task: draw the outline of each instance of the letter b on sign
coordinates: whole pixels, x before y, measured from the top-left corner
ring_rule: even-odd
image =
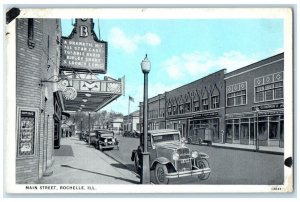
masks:
[[[87,37],[88,35],[88,30],[87,26],[80,26],[80,36],[83,37]]]

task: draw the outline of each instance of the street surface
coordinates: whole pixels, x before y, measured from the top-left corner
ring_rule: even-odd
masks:
[[[250,151],[244,151],[240,150],[194,145],[187,145],[190,149],[205,153],[209,155],[209,161],[212,172],[207,180],[200,182],[196,176],[187,177],[175,179],[170,179],[169,184],[241,184],[272,185],[283,184],[284,170],[284,160],[283,155],[269,154]],[[123,164],[129,169],[134,171],[134,165],[131,159],[131,151],[139,146],[139,138],[123,137],[118,135],[117,137],[120,141],[120,150],[108,150],[103,152]],[[151,181],[154,182],[153,174],[151,174]]]

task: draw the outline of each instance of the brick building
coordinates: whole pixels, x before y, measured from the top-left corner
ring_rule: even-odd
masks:
[[[135,131],[139,131],[140,127],[139,122],[140,124],[139,119],[139,110],[135,111],[129,114],[130,115],[123,116],[123,129],[124,133],[126,131],[132,132]]]
[[[57,91],[56,82],[44,82],[58,73],[59,69],[59,59],[60,51],[59,40],[61,36],[61,29],[60,21],[55,19],[29,19],[22,18],[16,20],[16,84],[17,130],[16,183],[31,183],[36,182],[44,175],[49,173],[49,168],[54,161],[53,152],[55,138],[60,138],[60,130],[62,107],[62,97]],[[57,139],[56,144],[59,144]]]
[[[226,126],[225,141],[229,143],[252,144],[256,144],[256,132],[258,135],[258,139],[259,145],[266,146],[278,146],[283,147],[284,111],[283,113],[284,105],[283,88],[284,54],[282,53],[242,68],[236,70],[225,75],[226,89]]]
[[[219,143],[244,144],[256,144],[264,146],[276,146],[283,147],[284,138],[283,89],[284,53],[282,53],[228,73],[224,70],[213,73],[205,77],[172,90],[148,99],[148,129],[154,129],[169,128],[181,130],[182,136],[192,143],[198,143],[205,139],[209,138],[212,142]],[[143,108],[141,102],[140,107],[140,119],[142,124],[143,114]],[[256,133],[258,137],[256,142]]]

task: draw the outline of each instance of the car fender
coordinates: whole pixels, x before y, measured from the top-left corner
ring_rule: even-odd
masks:
[[[172,164],[169,159],[168,159],[164,157],[158,157],[160,158],[156,158],[152,163],[150,169],[154,169],[158,162],[159,163],[163,165],[166,165],[170,163],[171,164]]]

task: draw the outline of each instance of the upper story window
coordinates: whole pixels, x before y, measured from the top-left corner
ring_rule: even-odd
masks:
[[[255,92],[255,96],[254,101],[257,102],[271,101],[273,100],[282,99],[283,97],[283,72],[280,72],[257,78],[254,80]]]
[[[176,115],[177,113],[177,106],[175,105],[173,105],[173,115]]]
[[[165,115],[164,116],[165,108],[160,108],[159,113],[159,117],[164,117]]]
[[[247,82],[243,82],[236,84],[227,86],[226,91],[227,103],[227,107],[236,106],[245,105],[247,102]]]
[[[200,109],[199,100],[194,100],[194,111],[199,111]]]
[[[179,114],[183,114],[184,112],[184,108],[183,104],[180,104],[179,107]]]
[[[172,106],[169,106],[168,109],[168,115],[172,115]]]
[[[215,84],[213,91],[212,90],[211,101],[211,109],[215,109],[220,107],[220,93],[216,85]]]
[[[204,98],[203,100],[202,98],[202,102],[203,110],[208,110],[209,109],[208,102],[208,98]]]
[[[220,107],[219,100],[219,96],[213,96],[212,99],[212,109],[219,108]]]
[[[184,107],[185,105],[185,111],[184,109],[185,113],[186,113],[190,112],[191,104],[189,101],[188,103],[185,103]]]

